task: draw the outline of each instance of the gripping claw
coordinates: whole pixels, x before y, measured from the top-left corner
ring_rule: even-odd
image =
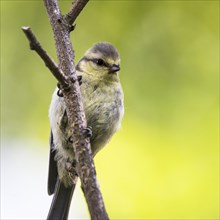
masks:
[[[82,83],[82,75],[78,75],[77,77],[79,85],[83,84]]]
[[[60,88],[57,92],[57,94],[59,97],[63,97],[63,94]]]
[[[85,138],[91,138],[92,136],[92,128],[93,127],[89,126],[83,130],[83,134]]]

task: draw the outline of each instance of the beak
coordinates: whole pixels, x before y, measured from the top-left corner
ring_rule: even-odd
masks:
[[[119,65],[113,64],[110,68],[110,73],[115,73],[119,71],[120,69]]]

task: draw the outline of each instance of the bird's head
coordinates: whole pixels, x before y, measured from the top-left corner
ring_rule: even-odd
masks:
[[[118,52],[115,47],[111,44],[106,42],[102,42],[95,44],[93,47],[86,51],[85,55],[83,57],[79,62],[77,65],[77,70],[81,71],[94,76],[101,79],[112,80],[117,80],[118,78],[118,73],[120,69],[120,57]]]

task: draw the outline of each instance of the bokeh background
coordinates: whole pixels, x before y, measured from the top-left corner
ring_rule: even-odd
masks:
[[[71,37],[76,53],[76,62],[93,43],[100,41],[109,41],[117,47],[121,55],[121,70],[120,75],[125,95],[125,115],[122,128],[113,138],[106,148],[96,156],[95,161],[99,181],[109,215],[111,219],[219,219],[219,50],[219,1],[180,1],[90,1],[77,20],[77,26]],[[51,199],[46,192],[48,161],[48,138],[49,134],[48,109],[56,81],[46,68],[36,53],[29,50],[28,42],[21,30],[21,26],[30,25],[42,45],[56,61],[57,60],[52,33],[43,3],[43,1],[15,1],[1,0],[1,219],[45,219],[48,211]],[[70,219],[87,219],[89,215],[79,186],[78,185],[71,208]],[[72,1],[59,1],[64,14],[68,11]]]

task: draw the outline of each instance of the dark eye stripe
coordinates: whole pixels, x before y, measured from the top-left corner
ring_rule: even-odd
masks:
[[[84,57],[80,60],[83,61],[81,60],[90,61],[94,63],[99,66],[103,66],[108,67],[108,64],[105,63],[103,59],[99,58],[100,59],[96,58],[92,59],[90,58]]]

